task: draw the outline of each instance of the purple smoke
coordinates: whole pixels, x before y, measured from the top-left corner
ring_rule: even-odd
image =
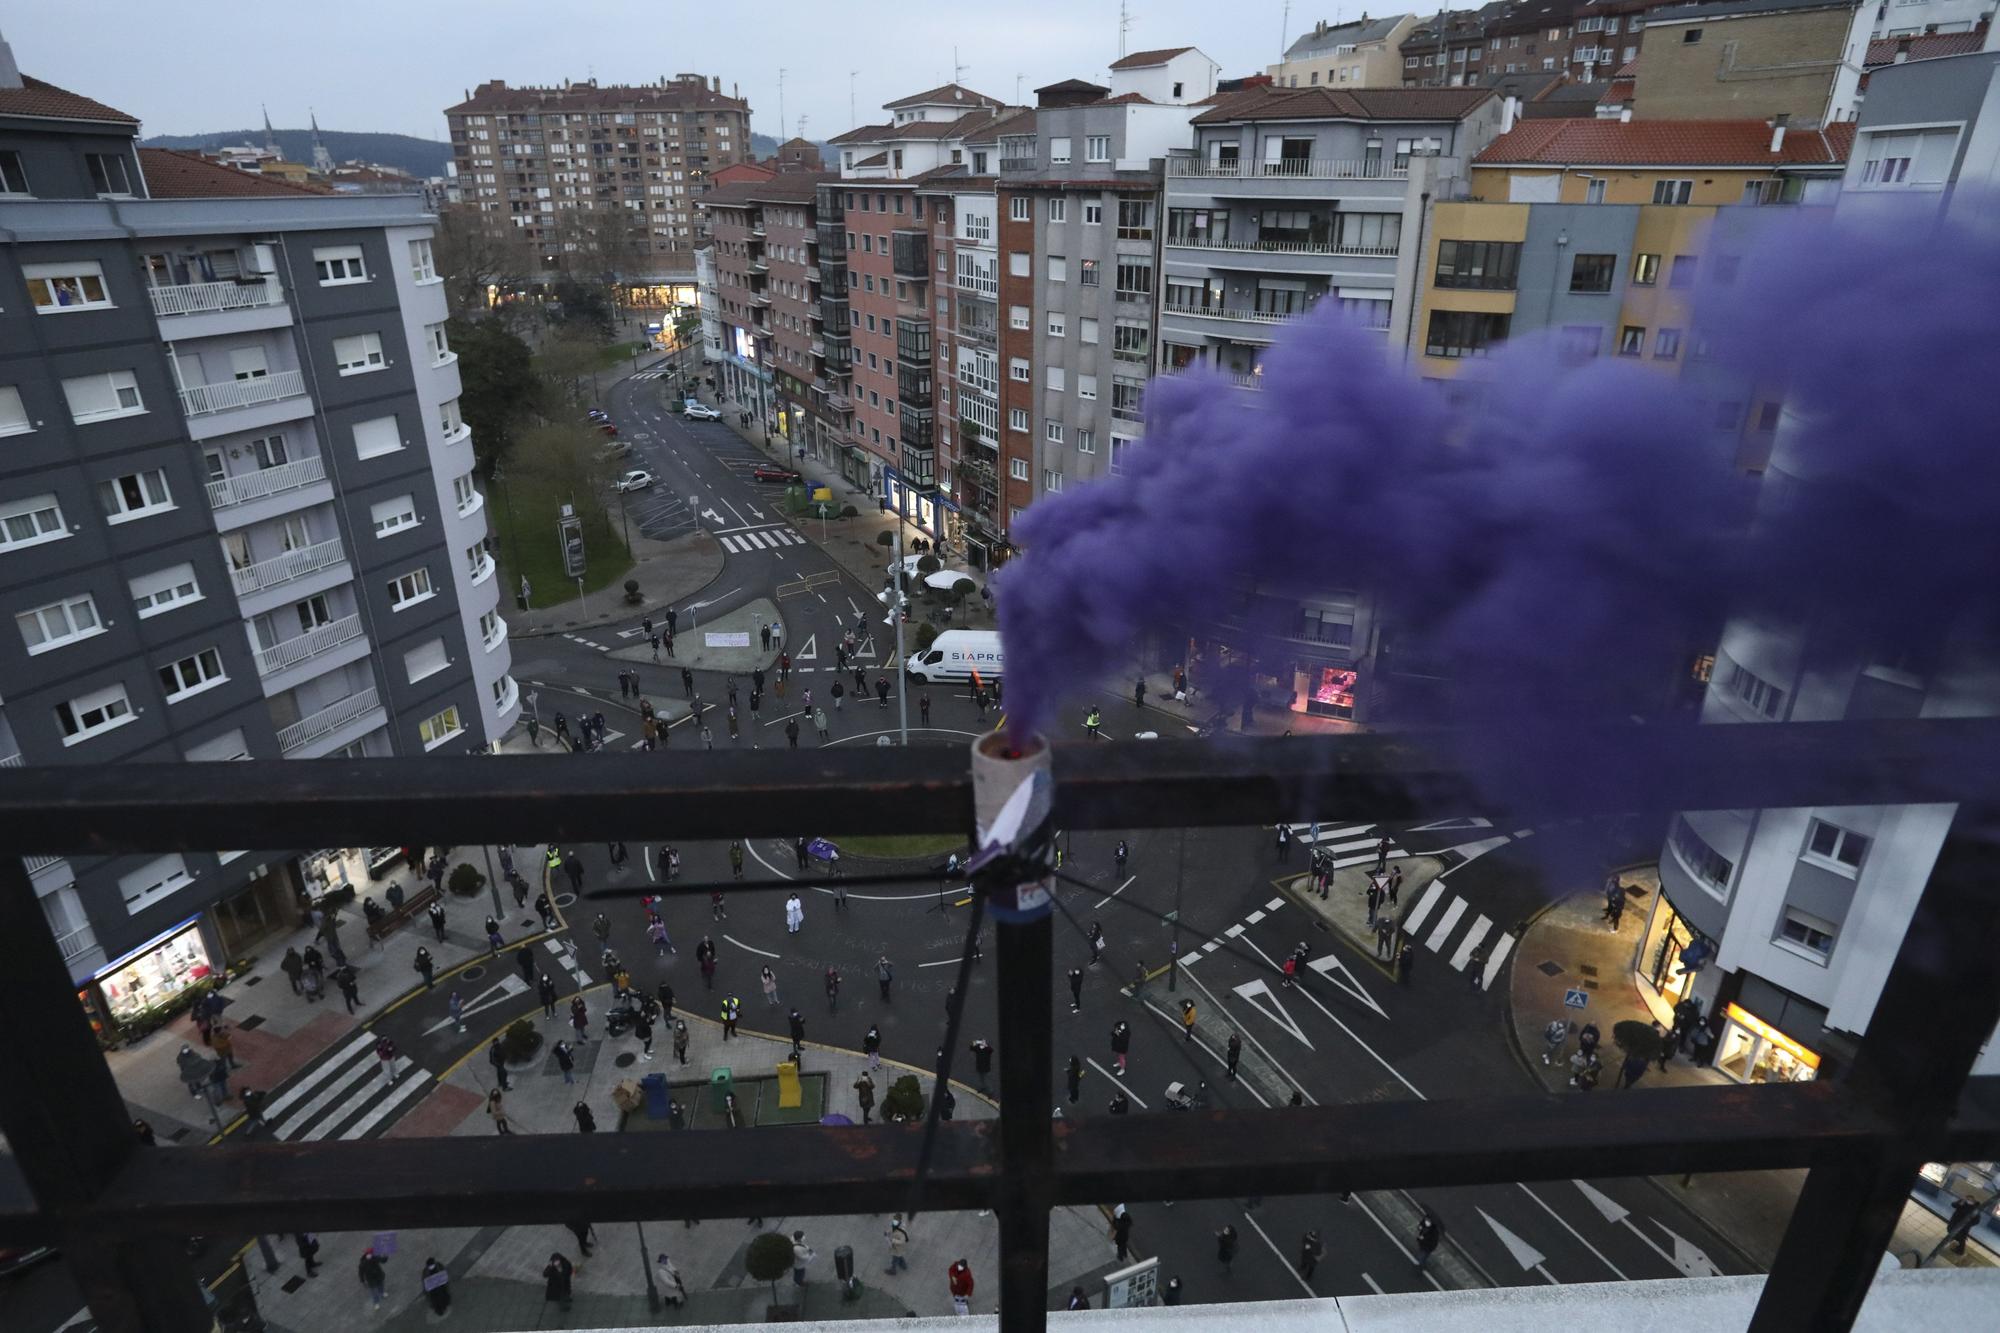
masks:
[[[1362,590],[1378,597],[1400,648],[1447,663],[1451,716],[1396,716],[1397,723],[1627,710],[1667,665],[1712,648],[1725,616],[1753,608],[1805,614],[1822,598],[1839,630],[1871,643],[1937,631],[1969,613],[1990,614],[2000,562],[2000,461],[1994,458],[1991,385],[2000,339],[2000,248],[1990,239],[1906,219],[1871,230],[1820,218],[1787,222],[1745,255],[1731,286],[1702,290],[1686,349],[1706,352],[1680,379],[1612,356],[1575,365],[1546,340],[1518,340],[1469,370],[1485,390],[1454,398],[1385,363],[1379,338],[1325,313],[1305,318],[1263,362],[1262,392],[1252,397],[1204,375],[1156,379],[1149,388],[1146,436],[1118,476],[1039,501],[1016,526],[1022,552],[995,580],[1007,649],[1009,728],[1068,733],[1056,716],[1064,700],[1127,673],[1152,632],[1215,620],[1250,582]],[[1787,456],[1810,458],[1813,485],[1765,488],[1732,463],[1738,439],[1716,435],[1716,373],[1758,386],[1731,399],[1786,403]]]

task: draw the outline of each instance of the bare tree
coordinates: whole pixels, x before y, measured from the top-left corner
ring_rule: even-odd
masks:
[[[445,280],[445,291],[450,312],[461,317],[480,314],[488,308],[488,288],[505,287],[532,276],[537,267],[530,248],[515,229],[497,215],[480,213],[474,206],[458,205],[441,209],[433,245],[436,267]]]

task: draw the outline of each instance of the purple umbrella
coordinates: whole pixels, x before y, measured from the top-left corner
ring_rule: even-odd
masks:
[[[847,1116],[837,1113],[831,1113],[822,1117],[819,1123],[824,1126],[851,1126],[854,1122]]]

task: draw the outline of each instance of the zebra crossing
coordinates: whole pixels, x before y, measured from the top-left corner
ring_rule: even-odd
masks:
[[[376,1036],[364,1030],[266,1104],[262,1114],[274,1138],[307,1143],[329,1138],[348,1140],[367,1138],[378,1132],[393,1114],[436,1083],[433,1075],[402,1054],[394,1061],[394,1082],[385,1083],[374,1047]]]
[[[732,535],[723,535],[718,539],[725,550],[734,553],[748,553],[753,551],[779,549],[786,546],[807,544],[805,539],[794,530],[784,526],[774,526],[761,529],[752,529]]]
[[[657,379],[669,376],[671,372],[665,369],[654,369],[636,372],[628,378],[636,381]]]

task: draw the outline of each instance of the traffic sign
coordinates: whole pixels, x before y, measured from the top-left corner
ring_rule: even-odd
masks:
[[[1576,988],[1571,988],[1566,991],[1564,1001],[1566,1006],[1575,1009],[1582,1009],[1586,1007],[1589,998],[1586,991]]]

